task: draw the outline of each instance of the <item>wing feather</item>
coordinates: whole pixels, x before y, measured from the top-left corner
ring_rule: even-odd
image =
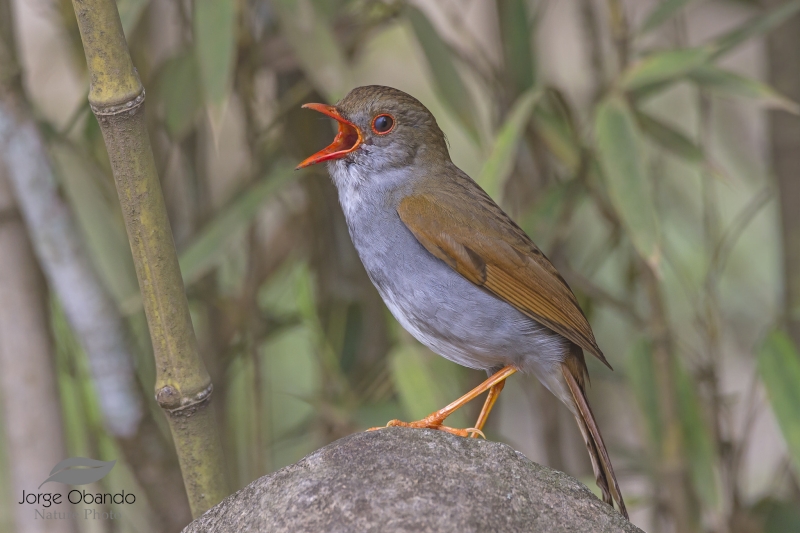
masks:
[[[403,199],[398,206],[397,211],[402,221],[428,251],[473,283],[488,290],[526,315],[568,339],[594,355],[611,368],[597,344],[590,326],[569,286],[551,263],[524,232],[470,178],[463,176],[458,179],[452,189],[419,190]]]

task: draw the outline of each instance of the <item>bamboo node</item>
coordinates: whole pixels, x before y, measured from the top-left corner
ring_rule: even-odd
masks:
[[[126,113],[132,114],[144,103],[145,97],[145,90],[142,86],[141,92],[133,99],[120,104],[106,105],[99,103],[94,103],[90,102],[90,106],[93,112],[97,116],[111,116]]]
[[[213,384],[209,383],[207,387],[195,394],[190,396],[183,396],[180,391],[171,385],[167,385],[157,390],[155,397],[160,406],[171,413],[190,408],[194,408],[203,403],[209,400],[213,391]]]

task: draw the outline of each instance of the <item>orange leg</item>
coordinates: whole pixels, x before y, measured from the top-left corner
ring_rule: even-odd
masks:
[[[482,430],[494,405],[505,385],[505,380],[504,380],[497,383],[490,388],[486,399],[475,426],[475,429]],[[479,433],[473,433],[471,437],[477,437]]]
[[[493,389],[497,385],[503,383],[506,378],[518,371],[514,366],[507,366],[494,374],[481,384],[463,396],[441,409],[418,421],[412,422],[405,422],[398,420],[391,420],[386,427],[400,426],[404,427],[438,429],[460,436],[466,437],[472,434],[482,434],[479,428],[457,429],[442,425],[445,419],[458,409],[487,390]],[[502,385],[495,395],[495,399],[500,390]],[[382,428],[372,428],[369,430],[374,430]],[[483,409],[486,410],[486,404]]]

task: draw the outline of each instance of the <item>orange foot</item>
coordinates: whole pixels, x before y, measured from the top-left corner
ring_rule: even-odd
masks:
[[[494,374],[481,384],[460,398],[439,410],[418,421],[412,422],[405,422],[398,420],[390,420],[386,427],[398,427],[425,428],[443,431],[462,437],[475,437],[479,435],[485,439],[485,436],[481,430],[504,384],[504,380],[517,371],[516,367],[507,366]],[[465,404],[487,390],[490,391],[480,415],[476,427],[463,429],[449,427],[442,425],[446,418]],[[367,430],[372,431],[383,428],[377,427]]]
[[[424,419],[413,422],[406,422],[398,420],[390,420],[385,427],[397,427],[424,428],[444,431],[462,437],[474,437],[479,435],[485,439],[485,435],[480,429],[474,428],[459,429],[445,426],[435,420],[431,420],[429,416]],[[367,430],[370,431],[384,429],[383,427],[374,427]]]

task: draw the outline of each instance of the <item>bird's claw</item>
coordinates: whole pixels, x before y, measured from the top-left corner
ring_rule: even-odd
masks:
[[[485,435],[480,429],[474,428],[468,428],[464,430],[468,433],[469,433],[469,437],[473,438],[477,438],[477,436],[479,436],[485,440],[487,440]]]

